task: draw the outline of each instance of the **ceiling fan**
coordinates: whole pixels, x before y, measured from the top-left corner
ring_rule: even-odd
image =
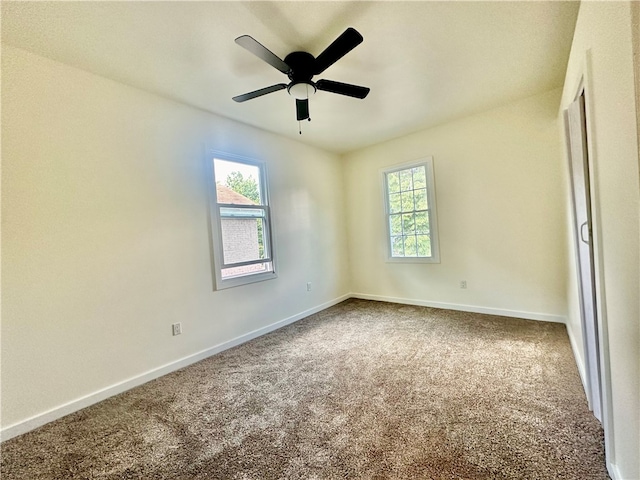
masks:
[[[313,76],[320,74],[353,49],[363,41],[362,35],[353,28],[349,27],[338,37],[317,57],[303,51],[290,52],[283,60],[277,56],[249,35],[244,35],[235,39],[236,43],[289,77],[290,83],[280,83],[251,92],[233,97],[235,102],[242,102],[284,89],[296,99],[296,112],[298,121],[306,119],[310,120],[308,98],[318,90],[363,99],[368,95],[370,88],[323,79],[316,82],[312,81]]]

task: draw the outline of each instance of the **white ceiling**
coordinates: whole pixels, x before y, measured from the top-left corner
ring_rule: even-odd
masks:
[[[2,38],[3,42],[157,94],[328,150],[342,153],[390,139],[562,85],[579,4],[575,2],[372,2],[360,1],[340,2],[2,2]],[[320,91],[310,101],[311,123],[303,122],[303,136],[299,136],[293,99],[284,90],[242,103],[232,102],[231,97],[277,83],[288,83],[287,77],[234,43],[234,38],[248,33],[282,59],[291,51],[304,50],[316,56],[350,25],[358,30],[365,41],[318,77],[370,87],[372,91],[364,101]]]

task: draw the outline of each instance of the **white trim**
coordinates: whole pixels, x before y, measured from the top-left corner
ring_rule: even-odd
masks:
[[[607,469],[608,473],[611,478],[611,480],[624,480],[618,469],[617,465],[611,462],[607,462]]]
[[[517,311],[504,309],[493,308],[461,304],[456,304],[413,299],[383,296],[358,293],[352,293],[350,297],[355,298],[411,305],[424,306],[449,310],[453,310],[517,318],[541,321],[566,324],[566,317],[558,315],[534,312]]]
[[[569,327],[569,323],[567,323],[567,331],[574,357],[585,393],[586,393],[587,389],[587,380],[585,367],[584,360],[580,354],[580,350],[577,348],[577,344],[571,328]]]
[[[608,465],[617,472],[617,468],[613,462],[616,457],[612,393],[609,346],[609,339],[605,288],[603,235],[602,230],[600,207],[600,191],[598,187],[598,161],[594,144],[596,137],[594,132],[592,87],[593,83],[592,77],[591,50],[587,48],[583,59],[582,76],[584,80],[585,111],[586,121],[588,162],[591,199],[592,229],[594,252],[595,291],[597,306],[597,316],[599,331],[599,340],[601,384],[602,420],[605,442],[605,456]]]
[[[329,301],[284,319],[242,335],[217,345],[166,364],[76,399],[37,415],[3,428],[0,432],[0,440],[4,441],[35,429],[48,423],[121,393],[197,362],[228,349],[239,345],[271,332],[328,308],[350,298],[350,294],[346,294]]]

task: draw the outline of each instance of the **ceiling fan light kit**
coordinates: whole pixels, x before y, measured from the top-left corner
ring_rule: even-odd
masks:
[[[290,53],[283,60],[247,34],[234,39],[236,43],[288,76],[290,84],[280,83],[251,92],[233,97],[235,102],[242,102],[281,90],[286,89],[290,95],[296,99],[296,116],[298,121],[309,119],[309,98],[319,90],[356,98],[363,99],[368,95],[370,88],[323,79],[314,83],[312,79],[315,75],[319,75],[362,42],[364,37],[353,28],[349,27],[317,57],[307,52],[298,51]]]
[[[307,99],[316,92],[317,89],[315,84],[312,82],[304,82],[294,83],[292,82],[287,88],[288,93],[294,98],[302,100]]]

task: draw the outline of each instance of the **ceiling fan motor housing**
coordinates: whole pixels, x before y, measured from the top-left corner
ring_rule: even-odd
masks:
[[[305,52],[300,51],[296,52],[292,52],[285,57],[284,61],[291,69],[288,73],[289,79],[294,83],[311,83],[311,79],[316,73],[316,59],[312,54]]]

